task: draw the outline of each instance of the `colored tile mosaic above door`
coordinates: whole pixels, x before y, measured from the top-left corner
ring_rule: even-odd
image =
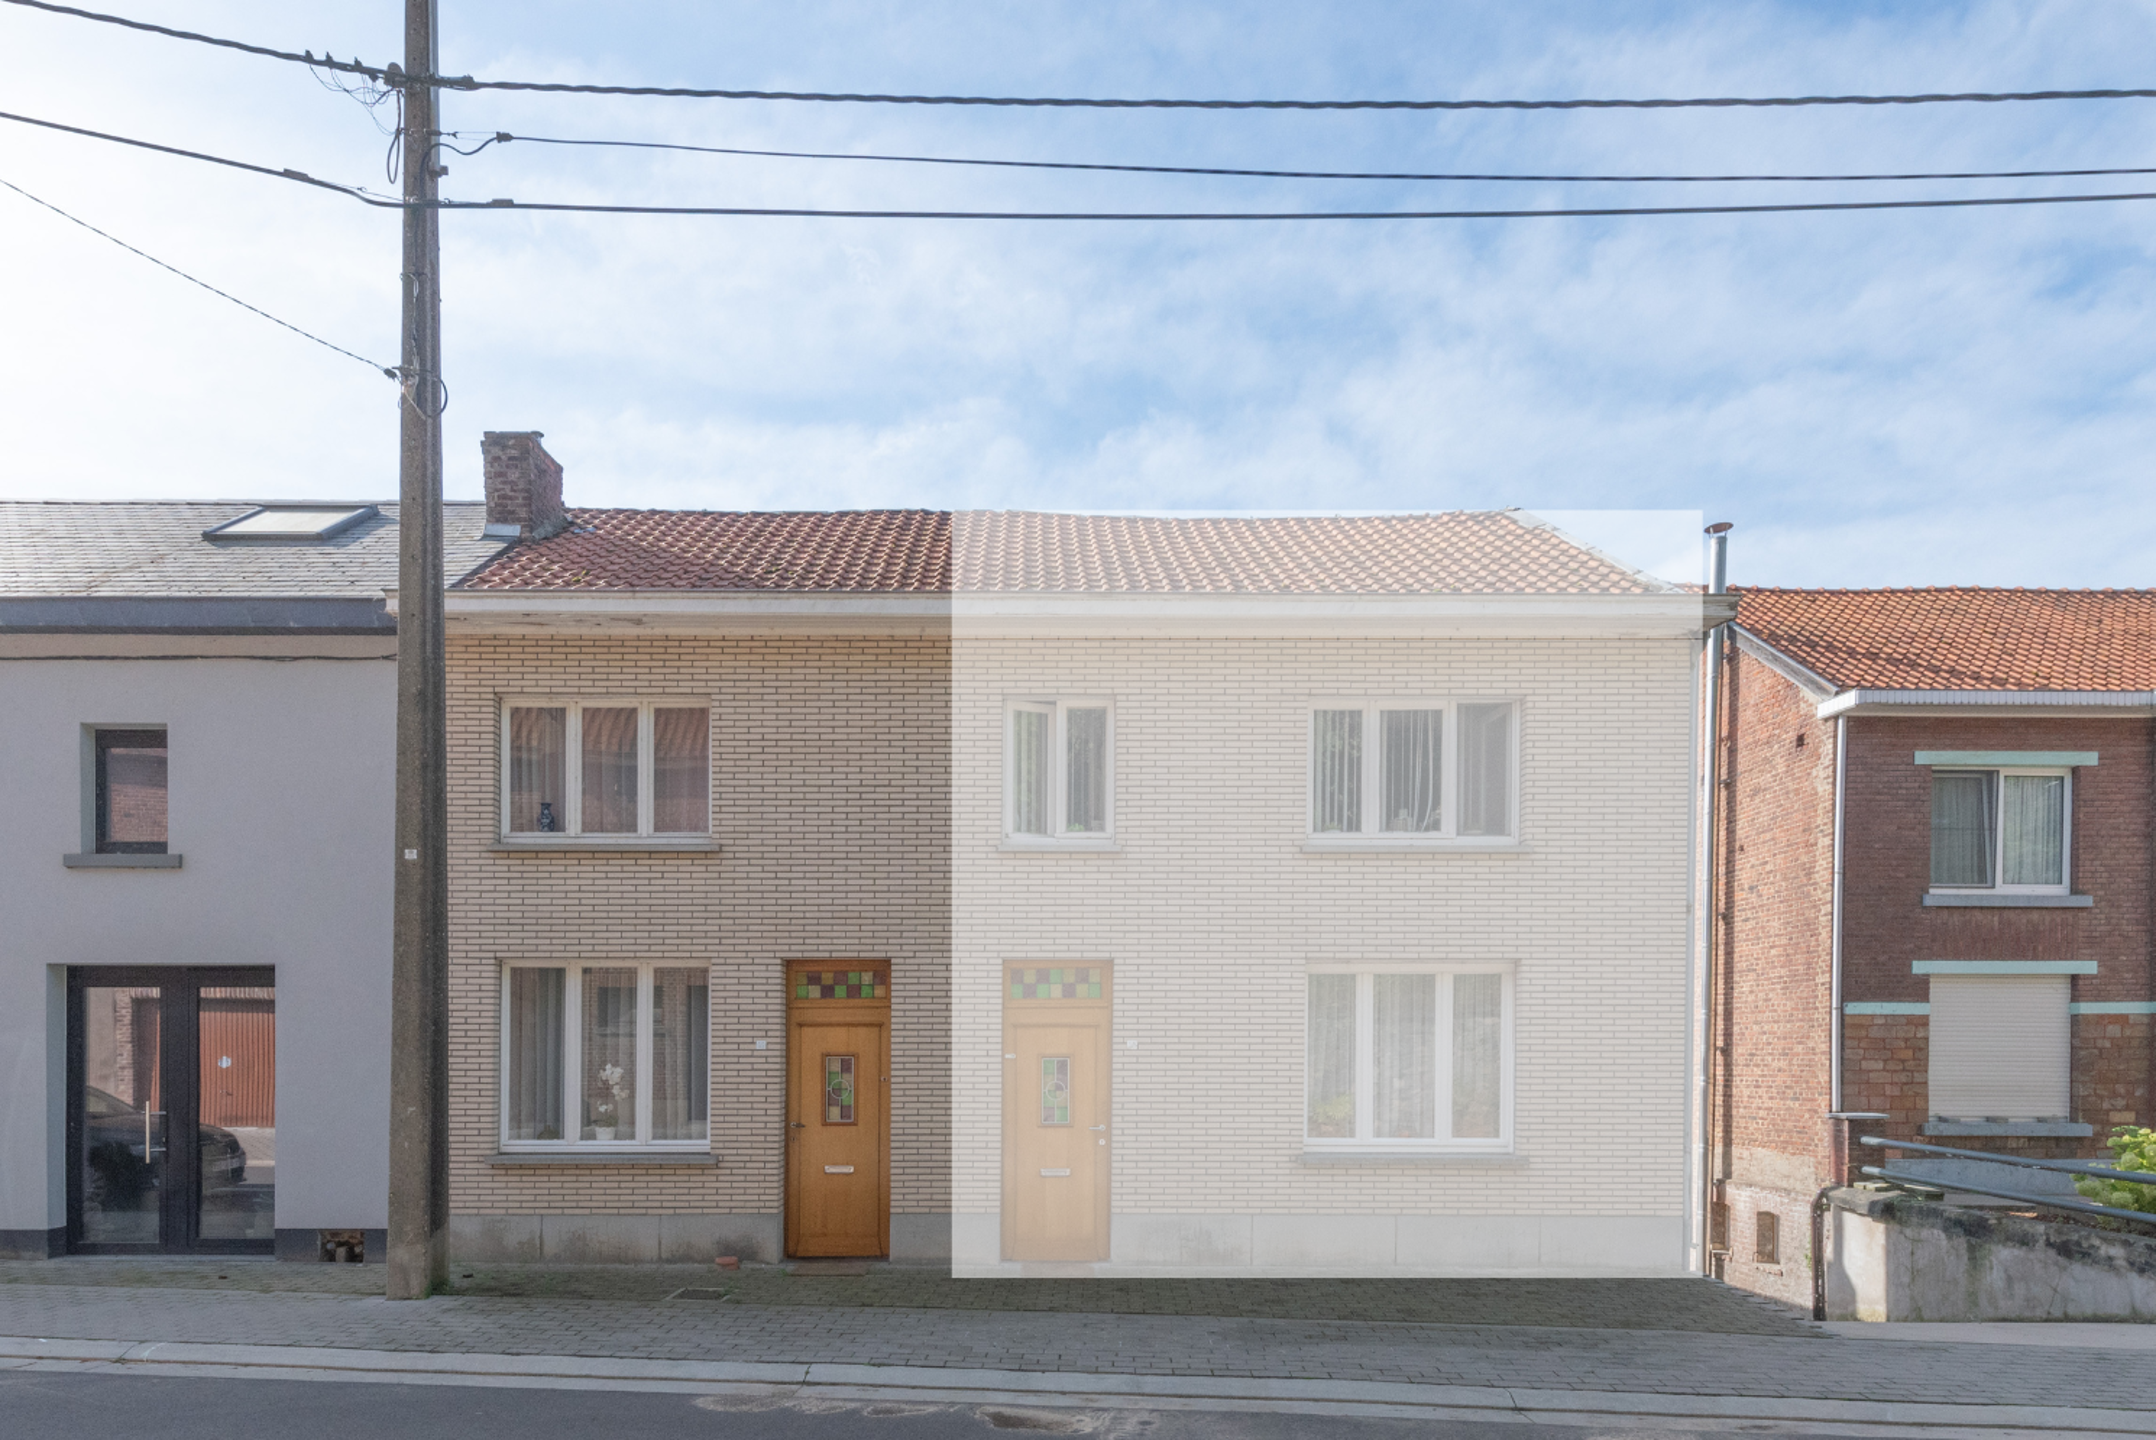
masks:
[[[1103,967],[1013,967],[1008,968],[1007,997],[1016,1000],[1067,999],[1099,999],[1104,997]]]
[[[879,1000],[889,998],[888,973],[882,969],[849,969],[817,968],[793,971],[789,994],[794,1001],[833,1000]]]

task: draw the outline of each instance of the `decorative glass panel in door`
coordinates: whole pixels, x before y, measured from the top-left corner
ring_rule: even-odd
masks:
[[[160,1240],[160,1200],[167,1164],[167,1123],[161,1087],[161,993],[157,987],[86,987],[82,992],[82,1122],[80,1128],[81,1242],[94,1245],[157,1245]]]

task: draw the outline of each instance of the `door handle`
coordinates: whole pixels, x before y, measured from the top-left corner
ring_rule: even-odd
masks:
[[[796,1122],[790,1122],[790,1128],[806,1128],[805,1122],[794,1121]]]
[[[1103,1131],[1107,1129],[1106,1124],[1087,1127],[1092,1131]]]

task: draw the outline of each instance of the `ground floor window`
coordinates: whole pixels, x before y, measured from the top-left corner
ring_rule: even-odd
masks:
[[[502,1142],[507,1149],[579,1145],[705,1146],[708,1142],[709,968],[645,964],[518,964],[505,967],[503,986]]]
[[[1368,969],[1324,967],[1307,975],[1306,1064],[1306,1142],[1314,1148],[1487,1149],[1510,1139],[1510,977],[1500,969]]]
[[[2065,976],[1932,976],[1930,985],[1928,1080],[1930,1115],[1949,1120],[2063,1120],[2070,1115],[2070,980]]]

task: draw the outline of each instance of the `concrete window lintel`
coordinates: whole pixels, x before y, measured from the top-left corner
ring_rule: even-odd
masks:
[[[2094,960],[1963,960],[1936,959],[1912,961],[1912,973],[1919,975],[1979,976],[2040,976],[2093,975],[2098,973],[2098,962]]]

